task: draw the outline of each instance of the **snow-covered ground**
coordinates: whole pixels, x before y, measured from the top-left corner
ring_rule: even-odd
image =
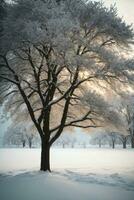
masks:
[[[52,174],[44,173],[39,171],[40,158],[40,149],[0,149],[0,199],[3,200],[134,200],[134,151],[130,149],[126,150],[116,149],[117,150],[105,149],[54,149],[54,147],[51,151],[51,156]]]

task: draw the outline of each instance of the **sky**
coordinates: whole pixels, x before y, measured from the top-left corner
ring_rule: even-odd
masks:
[[[134,26],[134,0],[103,0],[104,4],[109,7],[112,4],[116,4],[118,11],[119,16],[124,18],[124,19],[128,24],[132,24],[133,22],[133,28]],[[1,142],[1,138],[5,131],[9,123],[10,122],[6,123],[2,123],[2,121],[0,121],[0,144]],[[98,0],[93,0],[96,1],[100,1]]]

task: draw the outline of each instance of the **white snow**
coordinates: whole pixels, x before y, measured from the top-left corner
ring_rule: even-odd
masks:
[[[44,173],[39,171],[40,158],[40,149],[0,149],[0,199],[3,200],[134,200],[134,151],[130,149],[128,150],[117,149],[113,150],[109,149],[63,149],[53,148],[51,151],[51,156],[52,174]]]

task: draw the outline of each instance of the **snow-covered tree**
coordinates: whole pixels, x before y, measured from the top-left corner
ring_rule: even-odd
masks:
[[[32,148],[33,141],[36,140],[37,140],[36,133],[28,123],[27,127],[26,124],[20,123],[19,124],[11,123],[11,124],[8,128],[4,135],[3,141],[4,145],[22,145],[23,149],[28,143],[29,148]]]
[[[26,145],[26,141],[27,139],[26,134],[23,128],[19,127],[14,127],[12,126],[5,132],[3,140],[5,146],[6,145],[15,145],[19,146],[17,145],[22,145],[23,149]]]
[[[101,147],[103,147],[101,146],[106,144],[106,141],[107,137],[106,133],[102,132],[97,132],[99,133],[95,133],[91,135],[91,138],[90,143],[94,145],[98,145],[100,149]]]
[[[122,144],[124,149],[126,149],[127,145],[127,140],[128,142],[129,135],[127,135],[119,133],[118,137]]]
[[[3,28],[3,19],[5,18],[6,14],[6,4],[4,0],[0,0],[0,34],[2,34]]]
[[[114,149],[115,147],[115,145],[119,137],[119,133],[115,132],[111,132],[113,131],[107,133],[108,138],[107,136],[107,138],[111,147]]]
[[[32,133],[26,135],[28,142],[29,148],[32,148],[32,143],[34,138],[34,134]]]
[[[74,148],[76,146],[74,145],[78,143],[77,142],[76,138],[72,138],[70,142],[71,146],[71,148]]]
[[[50,146],[60,137],[65,127],[80,127],[85,128],[92,127],[96,127],[96,121],[98,117],[104,118],[115,122],[113,115],[114,111],[108,109],[111,107],[105,102],[101,96],[91,91],[88,87],[91,83],[107,82],[109,84],[114,80],[123,81],[127,81],[133,69],[128,63],[129,61],[124,59],[120,53],[121,47],[129,48],[129,44],[133,38],[133,32],[131,26],[128,26],[117,14],[115,7],[110,7],[110,9],[105,8],[103,4],[99,2],[87,2],[80,0],[62,0],[58,1],[54,0],[15,0],[8,6],[6,19],[4,21],[4,30],[1,38],[0,75],[1,99],[3,99],[5,107],[12,113],[20,116],[27,115],[27,124],[30,119],[40,136],[42,149],[41,156],[41,170],[50,170],[49,156]]]
[[[126,111],[127,116],[126,114],[127,118],[128,126],[128,130],[131,142],[131,147],[134,148],[134,106],[133,109],[131,105],[130,108],[128,105],[126,110],[127,112]]]
[[[64,148],[67,146],[69,146],[70,141],[69,137],[64,137],[59,140],[61,146]]]
[[[6,16],[6,4],[4,0],[0,0],[0,46],[1,48],[1,44],[2,40],[1,39],[3,35],[3,30],[4,26],[3,28],[3,22]],[[1,104],[1,100],[0,102]]]
[[[121,93],[122,97],[121,111],[123,118],[124,116],[124,121],[125,121],[124,125],[124,129],[126,129],[125,133],[126,131],[125,135],[127,138],[125,139],[128,139],[128,135],[131,143],[131,147],[134,148],[134,100],[133,89],[132,91],[129,95],[128,92],[126,92],[122,94]]]

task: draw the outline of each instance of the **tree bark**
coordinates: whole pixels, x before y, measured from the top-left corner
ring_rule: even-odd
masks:
[[[44,140],[42,140],[41,147],[41,163],[40,170],[43,171],[47,171],[51,172],[50,167],[50,146],[47,144],[46,144]]]

